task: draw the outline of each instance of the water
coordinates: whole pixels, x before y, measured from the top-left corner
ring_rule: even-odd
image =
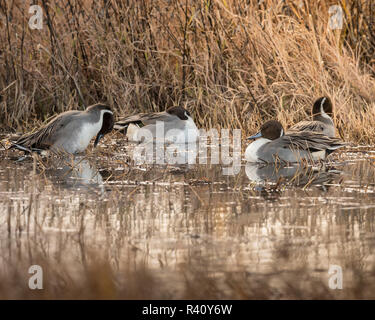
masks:
[[[103,280],[108,269],[114,284],[100,284],[83,293],[83,297],[200,298],[368,298],[375,297],[375,236],[374,232],[375,194],[375,173],[373,153],[366,148],[348,148],[327,163],[314,166],[288,167],[253,166],[242,162],[239,174],[225,177],[221,165],[200,164],[184,165],[135,165],[130,158],[132,146],[121,145],[115,140],[85,157],[61,160],[54,158],[28,159],[16,163],[19,152],[5,152],[0,168],[0,267],[2,279],[11,279],[16,271],[20,279],[28,279],[27,266],[40,263],[48,277],[44,284],[48,289],[45,297],[72,297],[72,287],[79,286],[87,289],[87,281],[96,272]],[[13,281],[4,297],[34,297],[27,288],[27,281]],[[343,290],[329,289],[329,268],[337,265],[343,270]]]

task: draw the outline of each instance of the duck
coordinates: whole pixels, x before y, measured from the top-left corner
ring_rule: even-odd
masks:
[[[296,163],[305,160],[313,161],[324,160],[329,154],[346,145],[337,138],[330,137],[320,133],[309,131],[290,132],[286,134],[283,127],[279,121],[275,120],[271,120],[266,122],[261,126],[260,131],[256,134],[246,139],[256,140],[248,146],[245,152],[245,159],[249,162],[259,162],[274,163],[279,160],[290,163]]]
[[[302,121],[289,128],[288,132],[309,131],[321,133],[329,137],[335,137],[335,128],[334,123],[332,119],[333,115],[333,105],[330,98],[324,96],[317,99],[314,103],[312,109],[312,113],[313,121]]]
[[[56,116],[44,126],[40,127],[37,131],[23,135],[16,141],[11,144],[10,149],[15,148],[25,152],[36,152],[40,153],[45,150],[50,150],[59,153],[59,152],[73,154],[81,153],[86,150],[92,138],[96,136],[94,143],[95,148],[102,137],[113,129],[114,123],[113,113],[110,107],[104,104],[98,103],[88,107],[83,111],[66,111]]]
[[[199,135],[199,131],[189,111],[180,106],[174,106],[162,112],[152,113],[140,113],[122,119],[116,122],[114,126],[114,130],[118,130],[126,135],[129,141],[140,142],[142,138],[155,140],[159,138],[165,139],[176,144],[181,143],[192,143],[197,141]],[[156,126],[159,122],[160,127]]]

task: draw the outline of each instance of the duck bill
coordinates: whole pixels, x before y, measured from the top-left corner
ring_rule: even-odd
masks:
[[[104,137],[104,134],[99,133],[96,137],[94,144],[94,147],[96,147],[102,137]]]
[[[261,132],[258,132],[258,133],[247,138],[247,140],[254,140],[258,138],[262,137],[262,136]]]

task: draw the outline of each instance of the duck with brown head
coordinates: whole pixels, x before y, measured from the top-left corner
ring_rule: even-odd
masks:
[[[256,140],[248,146],[245,152],[245,159],[249,162],[262,162],[273,163],[279,159],[283,161],[292,163],[304,160],[314,161],[319,160],[323,160],[331,153],[337,149],[346,145],[338,139],[330,137],[320,133],[310,131],[292,132],[285,134],[281,123],[275,120],[272,120],[262,124],[260,132],[248,138]]]
[[[331,101],[329,97],[319,97],[315,102],[312,109],[312,113],[313,121],[302,121],[296,124],[289,129],[288,132],[311,131],[321,133],[326,135],[330,137],[335,137],[335,127],[332,119],[333,115],[333,106]]]
[[[23,151],[30,152],[35,151],[50,150],[58,152],[64,152],[73,154],[82,152],[86,149],[92,138],[96,136],[94,146],[96,146],[101,138],[112,130],[114,123],[113,114],[109,106],[100,103],[88,107],[85,111],[68,111],[60,114],[55,117],[49,122],[34,133],[25,135],[12,144],[11,148],[16,148]]]
[[[156,113],[142,113],[127,117],[115,123],[114,129],[116,129],[124,133],[130,141],[140,141],[140,127],[143,130],[148,130],[154,139],[156,139],[156,125],[158,121],[163,126],[165,137],[170,132],[174,133],[170,137],[174,143],[189,143],[194,142],[198,139],[199,132],[188,110],[180,106],[176,106],[170,108],[165,111]]]

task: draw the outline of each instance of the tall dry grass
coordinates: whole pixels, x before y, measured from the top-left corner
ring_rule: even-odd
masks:
[[[116,111],[118,116],[141,111],[160,111],[175,104],[181,104],[189,108],[200,126],[209,127],[241,128],[247,133],[255,131],[264,120],[276,117],[286,126],[308,117],[314,99],[322,95],[330,95],[336,108],[335,122],[343,139],[359,143],[375,143],[375,69],[374,65],[375,39],[375,2],[370,0],[344,0],[340,2],[345,18],[342,30],[329,30],[328,25],[330,17],[329,7],[339,1],[277,0],[258,1],[226,0],[102,0],[98,1],[78,0],[44,1],[0,0],[0,88],[3,131],[14,130],[23,131],[55,113],[80,108],[99,101],[108,102]],[[30,3],[42,5],[44,17],[43,30],[32,30],[28,27]]]

